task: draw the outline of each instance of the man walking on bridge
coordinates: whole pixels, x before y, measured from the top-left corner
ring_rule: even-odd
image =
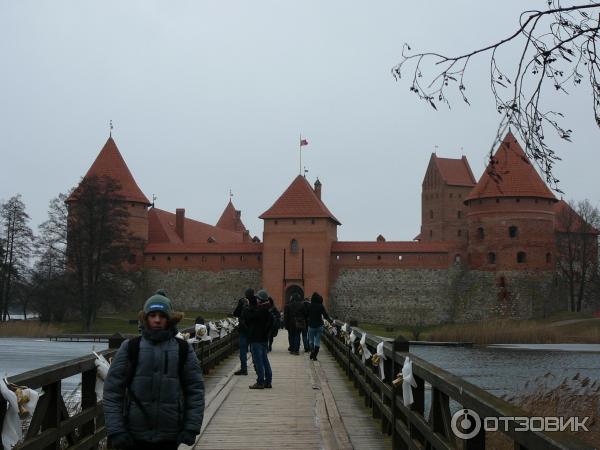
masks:
[[[204,387],[199,362],[191,346],[185,341],[176,338],[176,324],[183,318],[183,314],[174,312],[170,301],[161,290],[146,301],[140,315],[143,326],[141,337],[125,340],[116,355],[108,372],[104,387],[103,404],[107,433],[114,447],[123,450],[176,450],[180,443],[193,445],[201,427],[204,410]]]
[[[250,386],[250,389],[263,389],[272,387],[272,372],[268,356],[268,342],[270,327],[272,323],[272,316],[269,310],[271,306],[269,301],[269,294],[264,290],[259,290],[255,298],[251,300],[248,309],[246,309],[243,316],[248,328],[248,340],[255,370],[257,375],[256,383]]]

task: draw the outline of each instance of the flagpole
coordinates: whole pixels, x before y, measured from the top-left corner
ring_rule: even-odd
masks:
[[[301,134],[300,132],[299,147],[299,173],[301,176],[302,170],[302,139]]]

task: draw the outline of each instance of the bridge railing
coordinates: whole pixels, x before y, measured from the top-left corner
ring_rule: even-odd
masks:
[[[6,380],[10,383],[35,389],[42,388],[43,392],[33,413],[23,441],[15,447],[15,450],[46,450],[57,449],[80,450],[96,448],[98,444],[106,435],[102,405],[101,400],[97,400],[95,389],[96,381],[95,355],[88,355],[12,376]],[[208,341],[192,344],[199,359],[203,372],[207,373],[220,362],[239,348],[239,335],[236,328],[225,336]],[[76,375],[81,375],[80,401],[75,414],[68,410],[61,387],[63,380]],[[108,359],[115,355],[118,348],[125,338],[118,334],[111,337],[108,349],[98,353]],[[0,397],[0,425],[6,412],[6,402]],[[193,329],[182,330],[191,332]]]
[[[334,324],[337,330],[335,335],[326,330],[323,334],[323,340],[338,362],[343,367],[364,400],[365,406],[371,408],[373,417],[381,420],[381,432],[391,434],[393,449],[486,449],[486,434],[483,424],[484,418],[505,418],[500,424],[507,429],[498,429],[513,442],[514,449],[592,449],[591,445],[563,432],[517,431],[523,425],[513,419],[529,416],[525,411],[454,375],[409,353],[408,342],[401,339],[391,341],[367,334],[366,345],[370,352],[376,354],[377,345],[384,340],[383,352],[386,358],[384,363],[385,381],[380,380],[379,371],[367,360],[363,362],[359,351],[360,343],[364,331],[356,327],[348,327],[347,336],[353,330],[356,337],[354,344],[347,345],[341,331],[343,323],[336,320]],[[470,439],[458,439],[452,429],[451,402],[456,402],[459,406],[476,412],[482,420],[480,430]],[[396,384],[392,382],[402,370],[406,356],[410,357],[416,388],[412,388],[414,403],[408,407],[404,406],[401,382]],[[493,448],[493,444],[489,444],[488,448]]]

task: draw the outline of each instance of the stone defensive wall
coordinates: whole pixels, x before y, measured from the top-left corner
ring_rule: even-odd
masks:
[[[523,319],[535,317],[543,317],[566,308],[566,301],[554,279],[553,274],[548,272],[508,272],[496,273],[484,271],[465,270],[458,264],[446,269],[410,268],[391,268],[347,267],[339,269],[330,293],[329,306],[334,316],[343,320],[355,319],[361,322],[385,324],[422,325],[450,322],[464,322],[479,321],[494,318],[506,318]]]

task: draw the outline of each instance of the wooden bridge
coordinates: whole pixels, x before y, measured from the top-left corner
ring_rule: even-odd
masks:
[[[452,411],[467,407],[482,417],[525,417],[523,411],[461,379],[408,353],[408,343],[399,339],[383,344],[385,380],[380,379],[379,370],[362,358],[359,342],[363,331],[354,328],[355,343],[349,345],[337,322],[337,333],[324,332],[322,349],[317,362],[309,361],[308,354],[292,355],[287,351],[286,332],[279,335],[269,356],[273,370],[273,389],[248,390],[255,380],[251,366],[248,376],[233,376],[239,365],[236,331],[209,343],[196,344],[196,352],[202,363],[206,388],[206,408],[201,432],[192,448],[182,445],[180,449],[479,449],[489,448],[540,449],[584,449],[592,446],[563,433],[517,432],[518,423],[509,419],[507,432],[486,433],[482,428],[469,439],[458,439],[452,431]],[[15,449],[95,449],[106,436],[101,404],[96,400],[94,358],[87,356],[11,377],[10,382],[44,390],[30,423],[24,441]],[[408,354],[411,358],[416,386],[413,390],[414,404],[404,407],[401,383],[392,383]],[[61,391],[61,381],[73,375],[81,375],[81,402],[76,412],[68,412]],[[381,339],[368,336],[365,345],[374,354]],[[117,336],[109,343],[115,347],[123,339]],[[110,357],[116,350],[110,349],[102,353]],[[0,408],[0,420],[6,412]]]

